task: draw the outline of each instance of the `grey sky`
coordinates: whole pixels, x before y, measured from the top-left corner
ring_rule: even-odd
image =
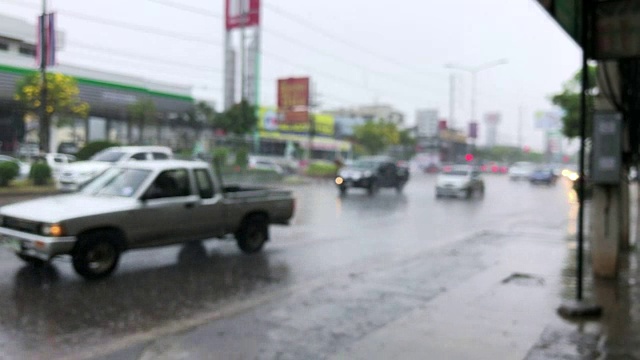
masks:
[[[509,63],[478,73],[478,113],[480,117],[487,111],[500,111],[503,115],[498,141],[516,145],[517,136],[518,108],[524,107],[524,143],[538,149],[542,148],[542,133],[533,128],[533,112],[550,108],[548,95],[558,91],[562,85],[579,67],[581,52],[533,0],[428,0],[424,1],[358,0],[262,0],[263,43],[261,99],[263,105],[272,105],[276,103],[275,78],[309,74],[316,84],[323,108],[378,102],[391,104],[401,109],[412,124],[416,108],[438,108],[443,119],[449,117],[449,72],[443,65],[449,63],[472,66],[502,58],[507,58]],[[194,85],[196,95],[222,103],[222,78],[223,0],[113,0],[107,1],[49,0],[50,8],[59,13],[58,24],[66,34],[66,49],[58,55],[61,62],[117,72],[141,75],[154,80]],[[35,22],[40,2],[33,0],[0,0],[0,12]],[[456,105],[456,124],[465,127],[470,117],[470,76],[460,72]],[[190,39],[180,39],[118,26],[111,26],[87,17],[94,17],[158,29],[162,32],[182,34]],[[187,7],[209,9],[208,12],[184,11],[162,3],[172,3]],[[96,51],[95,47],[114,50],[110,52]],[[292,14],[294,18],[283,16],[281,11]],[[329,37],[312,29],[321,28]],[[482,121],[480,143],[484,141]],[[123,53],[138,54],[128,58]],[[154,64],[153,58],[163,62]]]

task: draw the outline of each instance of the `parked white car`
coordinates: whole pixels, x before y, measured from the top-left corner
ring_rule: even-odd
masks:
[[[249,157],[249,169],[269,170],[273,171],[281,175],[285,173],[285,171],[282,166],[278,164],[275,160],[269,158],[255,157]]]
[[[0,162],[11,162],[16,163],[19,167],[18,179],[23,179],[27,178],[30,172],[30,164],[21,161],[17,159],[10,156],[2,155],[0,155]]]
[[[62,191],[77,191],[81,186],[113,165],[120,164],[130,161],[164,160],[172,158],[173,154],[171,148],[160,146],[121,146],[119,147],[112,147],[97,153],[87,161],[79,161],[65,165],[61,170],[60,175],[56,182],[58,189]]]
[[[74,162],[76,159],[76,157],[72,155],[57,153],[49,153],[42,156],[35,157],[38,160],[44,160],[51,169],[53,179],[56,180],[59,178],[62,168],[68,164]]]
[[[512,165],[509,169],[508,173],[510,180],[528,180],[529,178],[536,168],[534,163],[522,161],[523,162],[517,162]]]

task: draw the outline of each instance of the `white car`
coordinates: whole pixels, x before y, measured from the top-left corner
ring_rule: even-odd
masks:
[[[18,179],[24,179],[28,177],[30,172],[30,165],[15,158],[8,156],[4,155],[0,155],[0,162],[11,162],[16,163],[19,167]]]
[[[38,158],[45,161],[49,167],[50,167],[53,179],[57,180],[63,167],[70,163],[74,162],[77,158],[75,156],[66,154],[58,153],[48,153],[42,156],[36,158]]]
[[[484,195],[484,182],[479,171],[470,165],[455,165],[453,166],[448,166],[440,173],[438,175],[436,182],[436,197],[439,198],[445,196],[470,198],[475,194],[482,196]]]
[[[529,178],[536,168],[534,163],[522,161],[523,162],[517,162],[512,165],[509,169],[508,173],[510,180],[528,180]]]
[[[56,182],[58,189],[62,191],[77,191],[81,186],[113,165],[120,164],[130,161],[165,160],[174,157],[171,148],[160,146],[121,146],[119,147],[112,147],[97,153],[87,161],[80,161],[68,164],[61,169],[60,174]]]
[[[279,165],[275,160],[267,158],[251,157],[249,160],[249,168],[251,169],[266,170],[270,170],[275,172],[281,175],[285,173],[285,171],[282,166]]]

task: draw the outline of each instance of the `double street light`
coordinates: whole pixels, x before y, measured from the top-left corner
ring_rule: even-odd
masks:
[[[479,65],[473,67],[463,66],[455,64],[446,64],[445,67],[449,69],[464,71],[469,72],[472,77],[472,83],[471,106],[471,121],[477,121],[476,106],[476,94],[477,90],[476,81],[476,76],[478,72],[492,68],[501,65],[509,63],[507,59],[499,59]]]

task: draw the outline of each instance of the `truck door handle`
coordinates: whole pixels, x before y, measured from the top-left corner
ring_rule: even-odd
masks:
[[[195,203],[193,202],[187,202],[189,203],[185,203],[185,208],[190,209],[190,208],[194,208],[195,207]]]

